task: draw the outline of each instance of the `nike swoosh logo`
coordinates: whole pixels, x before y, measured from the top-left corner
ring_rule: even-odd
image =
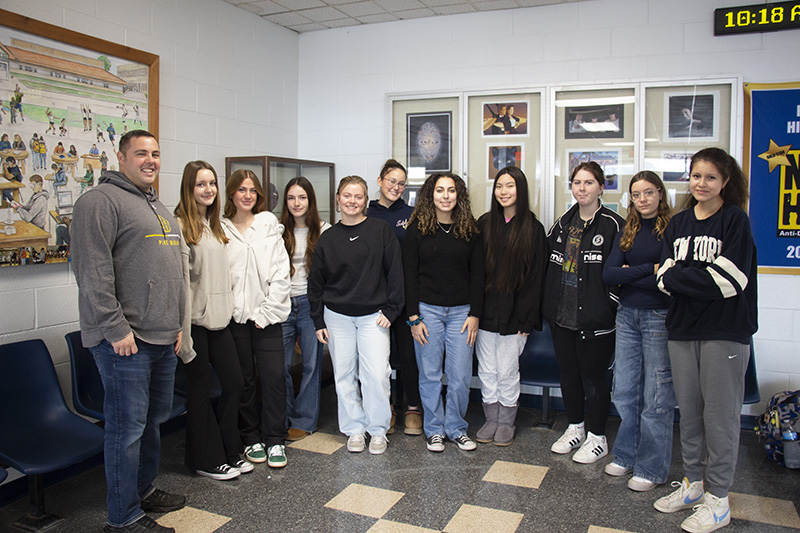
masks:
[[[735,355],[730,355],[729,354],[728,359],[733,359],[733,358],[737,357],[738,354],[733,354]]]
[[[354,236],[356,237],[352,237],[349,239],[351,242],[354,241],[360,237],[358,236]]]

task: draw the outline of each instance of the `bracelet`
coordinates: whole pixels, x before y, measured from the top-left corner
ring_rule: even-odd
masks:
[[[423,318],[420,314],[415,320],[406,320],[406,322],[409,327],[414,326],[415,326],[421,323]]]

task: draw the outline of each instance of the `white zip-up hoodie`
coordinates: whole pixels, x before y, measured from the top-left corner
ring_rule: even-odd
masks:
[[[250,320],[260,327],[283,322],[287,319],[291,310],[290,289],[290,262],[282,237],[284,228],[273,214],[265,211],[256,214],[253,224],[242,234],[229,219],[223,218],[222,224],[229,241],[227,245],[234,303],[233,318],[237,323],[243,324]]]

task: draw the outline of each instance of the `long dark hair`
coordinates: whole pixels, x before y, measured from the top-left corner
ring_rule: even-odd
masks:
[[[416,220],[420,231],[422,235],[434,235],[437,227],[437,220],[435,208],[433,201],[433,194],[438,180],[442,178],[449,178],[454,181],[456,190],[456,203],[452,213],[454,233],[456,238],[462,238],[469,241],[473,234],[478,232],[477,224],[472,214],[468,191],[465,183],[461,177],[450,172],[438,172],[428,177],[420,189],[417,198],[415,208],[409,220],[409,224]]]
[[[738,162],[726,152],[719,148],[707,148],[695,153],[691,160],[690,176],[696,162],[703,161],[710,163],[716,167],[722,178],[728,180],[720,194],[721,198],[725,201],[737,206],[746,211],[749,199],[748,182]],[[690,194],[685,204],[685,208],[693,207],[699,202]]]
[[[516,214],[508,223],[509,231],[505,244],[503,260],[498,267],[499,245],[506,226],[504,211],[493,192],[488,220],[482,228],[486,267],[485,271],[486,287],[510,294],[520,289],[533,261],[532,251],[534,247],[534,222],[536,218],[529,208],[529,195],[527,179],[522,170],[515,166],[507,166],[498,173],[494,181],[494,191],[501,176],[508,175],[516,182]]]
[[[218,177],[214,168],[207,162],[200,160],[187,163],[184,169],[180,189],[180,196],[178,204],[174,211],[174,215],[181,220],[184,237],[188,245],[195,245],[201,240],[204,230],[204,225],[194,197],[194,191],[198,172],[203,169],[210,170],[214,177],[214,181],[217,186],[217,194],[213,202],[206,210],[206,217],[213,236],[223,244],[227,244],[228,239],[225,235],[219,218],[220,206],[220,193],[218,185]]]
[[[629,185],[629,194],[632,194],[632,186],[639,181],[646,181],[654,186],[661,195],[658,208],[656,215],[656,221],[654,230],[659,241],[663,238],[663,234],[671,217],[671,210],[669,205],[665,188],[662,181],[656,173],[646,170],[637,173],[632,178]],[[641,216],[637,209],[631,196],[628,207],[628,212],[625,226],[620,241],[620,249],[625,252],[629,251],[633,244],[635,237],[641,228]]]
[[[294,265],[291,261],[295,251],[296,243],[294,232],[295,228],[295,217],[289,212],[287,196],[290,189],[295,185],[300,187],[306,192],[308,199],[308,208],[306,214],[306,223],[308,230],[306,249],[304,259],[305,272],[310,272],[310,267],[317,241],[321,233],[321,222],[318,211],[315,193],[313,186],[309,180],[302,176],[291,179],[286,185],[284,190],[282,211],[280,221],[285,228],[282,236],[290,259],[290,276],[294,276],[295,270]]]

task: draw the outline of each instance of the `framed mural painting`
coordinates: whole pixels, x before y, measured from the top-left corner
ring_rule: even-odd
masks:
[[[145,129],[158,136],[159,82],[159,56],[56,26],[0,9],[0,178],[0,267],[69,261],[69,228],[74,203],[80,195],[92,188],[103,171],[116,169],[119,137],[131,129]]]

